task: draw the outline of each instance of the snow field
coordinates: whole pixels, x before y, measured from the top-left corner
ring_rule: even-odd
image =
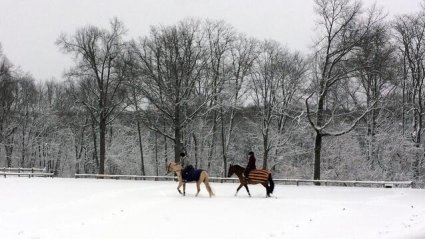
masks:
[[[195,184],[188,184],[185,197],[178,195],[176,182],[47,178],[8,178],[0,180],[0,238],[57,239],[86,238],[186,238],[219,239],[314,238],[359,238],[418,239],[425,238],[425,190],[411,189],[386,189],[382,188],[291,186],[277,185],[274,194],[277,198],[265,198],[265,189],[259,185],[251,185],[250,190],[253,197],[249,198],[244,188],[240,190],[238,197],[233,197],[238,184],[228,183],[211,183],[217,197],[209,198],[203,184],[199,196],[195,197]]]

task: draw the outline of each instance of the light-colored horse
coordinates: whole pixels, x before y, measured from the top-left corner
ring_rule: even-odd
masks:
[[[171,172],[175,172],[178,178],[179,183],[177,188],[178,192],[184,196],[185,196],[186,183],[187,182],[182,179],[182,171],[183,169],[181,165],[172,162],[167,165],[167,173]],[[196,183],[197,191],[196,195],[197,197],[200,191],[200,186],[202,182],[204,183],[208,192],[210,197],[214,196],[214,193],[209,183],[209,177],[206,171],[204,170],[203,170],[200,175],[199,179]],[[183,186],[183,192],[179,189]]]

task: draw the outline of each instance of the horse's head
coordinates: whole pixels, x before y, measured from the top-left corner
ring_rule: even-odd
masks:
[[[234,165],[230,164],[229,167],[227,178],[228,176],[229,178],[235,173],[234,170]]]
[[[243,173],[245,169],[242,167],[236,164],[230,164],[229,167],[228,173],[228,177],[230,177],[234,174],[236,174],[238,177],[243,174]]]
[[[166,167],[166,170],[167,174],[171,172],[170,167],[172,163],[168,163]]]
[[[170,162],[167,166],[167,173],[173,172],[180,171],[182,170],[182,166],[179,164],[172,162]]]

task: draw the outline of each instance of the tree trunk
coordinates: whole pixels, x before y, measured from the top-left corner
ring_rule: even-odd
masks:
[[[181,114],[180,102],[175,102],[175,106],[174,123],[174,155],[175,159],[174,159],[176,163],[180,163],[180,154],[182,151],[182,145],[181,136],[182,138],[181,131],[181,117],[180,112]],[[176,99],[178,99],[178,95],[177,94]]]
[[[179,126],[175,126],[175,132],[174,137],[175,135],[174,143],[174,147],[175,161],[176,163],[180,163],[180,154],[182,151],[181,133],[181,128]]]
[[[199,151],[198,141],[196,136],[194,132],[192,132],[192,137],[194,142],[195,154],[195,168],[198,168],[199,154],[198,149]]]
[[[9,168],[12,167],[12,159],[13,147],[12,140],[9,139],[5,142],[7,142],[5,145],[6,160],[6,164],[5,166]]]
[[[316,131],[315,145],[314,152],[314,175],[313,179],[316,180],[320,180],[320,172],[321,156],[322,138],[322,137],[321,133]],[[315,183],[315,185],[320,185],[320,183]]]
[[[79,143],[79,145],[77,145],[77,140],[75,134],[74,136],[74,140],[75,156],[76,160],[75,167],[75,171],[78,175],[80,173],[80,169],[82,158],[82,154],[85,147],[83,147],[84,143],[84,137],[86,126],[88,122],[88,118],[86,118],[82,128],[81,131]]]
[[[141,128],[140,123],[138,120],[137,123],[138,137],[140,153],[141,163],[141,174],[142,176],[145,175],[144,161],[143,150],[142,139],[141,132]]]
[[[54,162],[54,166],[53,171],[55,176],[61,175],[64,173],[59,171],[61,158],[62,158],[62,145],[60,145],[58,150],[57,159],[56,157],[56,162]]]
[[[105,162],[106,144],[106,135],[107,131],[106,126],[106,119],[102,117],[101,116],[99,127],[100,133],[99,131],[100,136],[100,140],[99,144],[100,148],[99,155],[99,174],[104,174],[105,172]]]
[[[158,134],[155,130],[154,135],[155,133],[155,162],[156,176],[160,175],[159,174],[159,170],[158,157]]]
[[[404,138],[405,134],[405,128],[406,114],[405,116],[406,109],[406,105],[405,105],[407,101],[406,96],[406,85],[408,70],[407,72],[406,54],[403,54],[403,69],[402,88],[402,135]]]
[[[422,91],[421,87],[419,87],[418,94],[418,101],[419,111],[417,115],[417,119],[416,140],[416,147],[419,148],[421,147],[421,143],[422,123],[422,116],[423,112],[422,99]],[[423,154],[419,154],[416,158],[414,162],[414,166],[413,179],[418,180],[420,176],[420,167]]]
[[[263,162],[262,169],[267,170],[268,162],[268,154],[269,150],[268,149],[269,145],[268,138],[268,133],[267,131],[265,135],[263,135],[263,149],[264,147],[263,156]]]
[[[213,156],[215,150],[216,140],[217,122],[217,113],[214,109],[213,120],[212,137],[209,147],[207,161],[208,159],[207,167],[208,172],[210,169]]]
[[[323,135],[320,131],[316,130],[315,146],[314,151],[314,172],[313,179],[316,180],[320,180],[321,168],[321,155],[322,139]],[[317,118],[316,123],[317,127],[321,127],[323,123],[324,103],[325,99],[321,96],[319,96],[318,104],[317,109]],[[315,183],[315,185],[320,185],[320,183]],[[323,89],[323,85],[321,88]],[[323,91],[322,89],[321,92]],[[321,94],[324,95],[326,94]]]
[[[168,141],[166,136],[164,136],[164,153],[165,165],[168,165]],[[165,121],[164,123],[164,133],[165,131]]]
[[[221,105],[220,109],[221,125],[221,138],[222,148],[223,166],[223,173],[222,177],[226,177],[227,171],[227,151],[226,142],[227,142],[225,134],[224,117],[223,108]]]
[[[97,167],[99,166],[98,156],[97,147],[97,135],[96,133],[94,120],[93,118],[92,127],[92,131],[93,145],[94,149],[93,156],[93,160]],[[83,171],[86,173],[88,173],[86,169]],[[94,172],[89,172],[92,173]]]
[[[26,151],[25,138],[25,131],[23,128],[22,132],[22,136],[21,141],[22,139],[21,146],[22,146],[21,153],[21,160],[19,165],[21,166],[19,167],[25,167],[25,155]]]

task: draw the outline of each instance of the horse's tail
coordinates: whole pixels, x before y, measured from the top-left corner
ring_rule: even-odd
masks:
[[[215,196],[215,195],[209,183],[209,177],[206,171],[204,171],[205,173],[205,177],[203,181],[205,185],[210,197]]]
[[[270,172],[268,176],[269,188],[269,193],[272,194],[274,190],[275,184],[272,178],[272,174]]]

